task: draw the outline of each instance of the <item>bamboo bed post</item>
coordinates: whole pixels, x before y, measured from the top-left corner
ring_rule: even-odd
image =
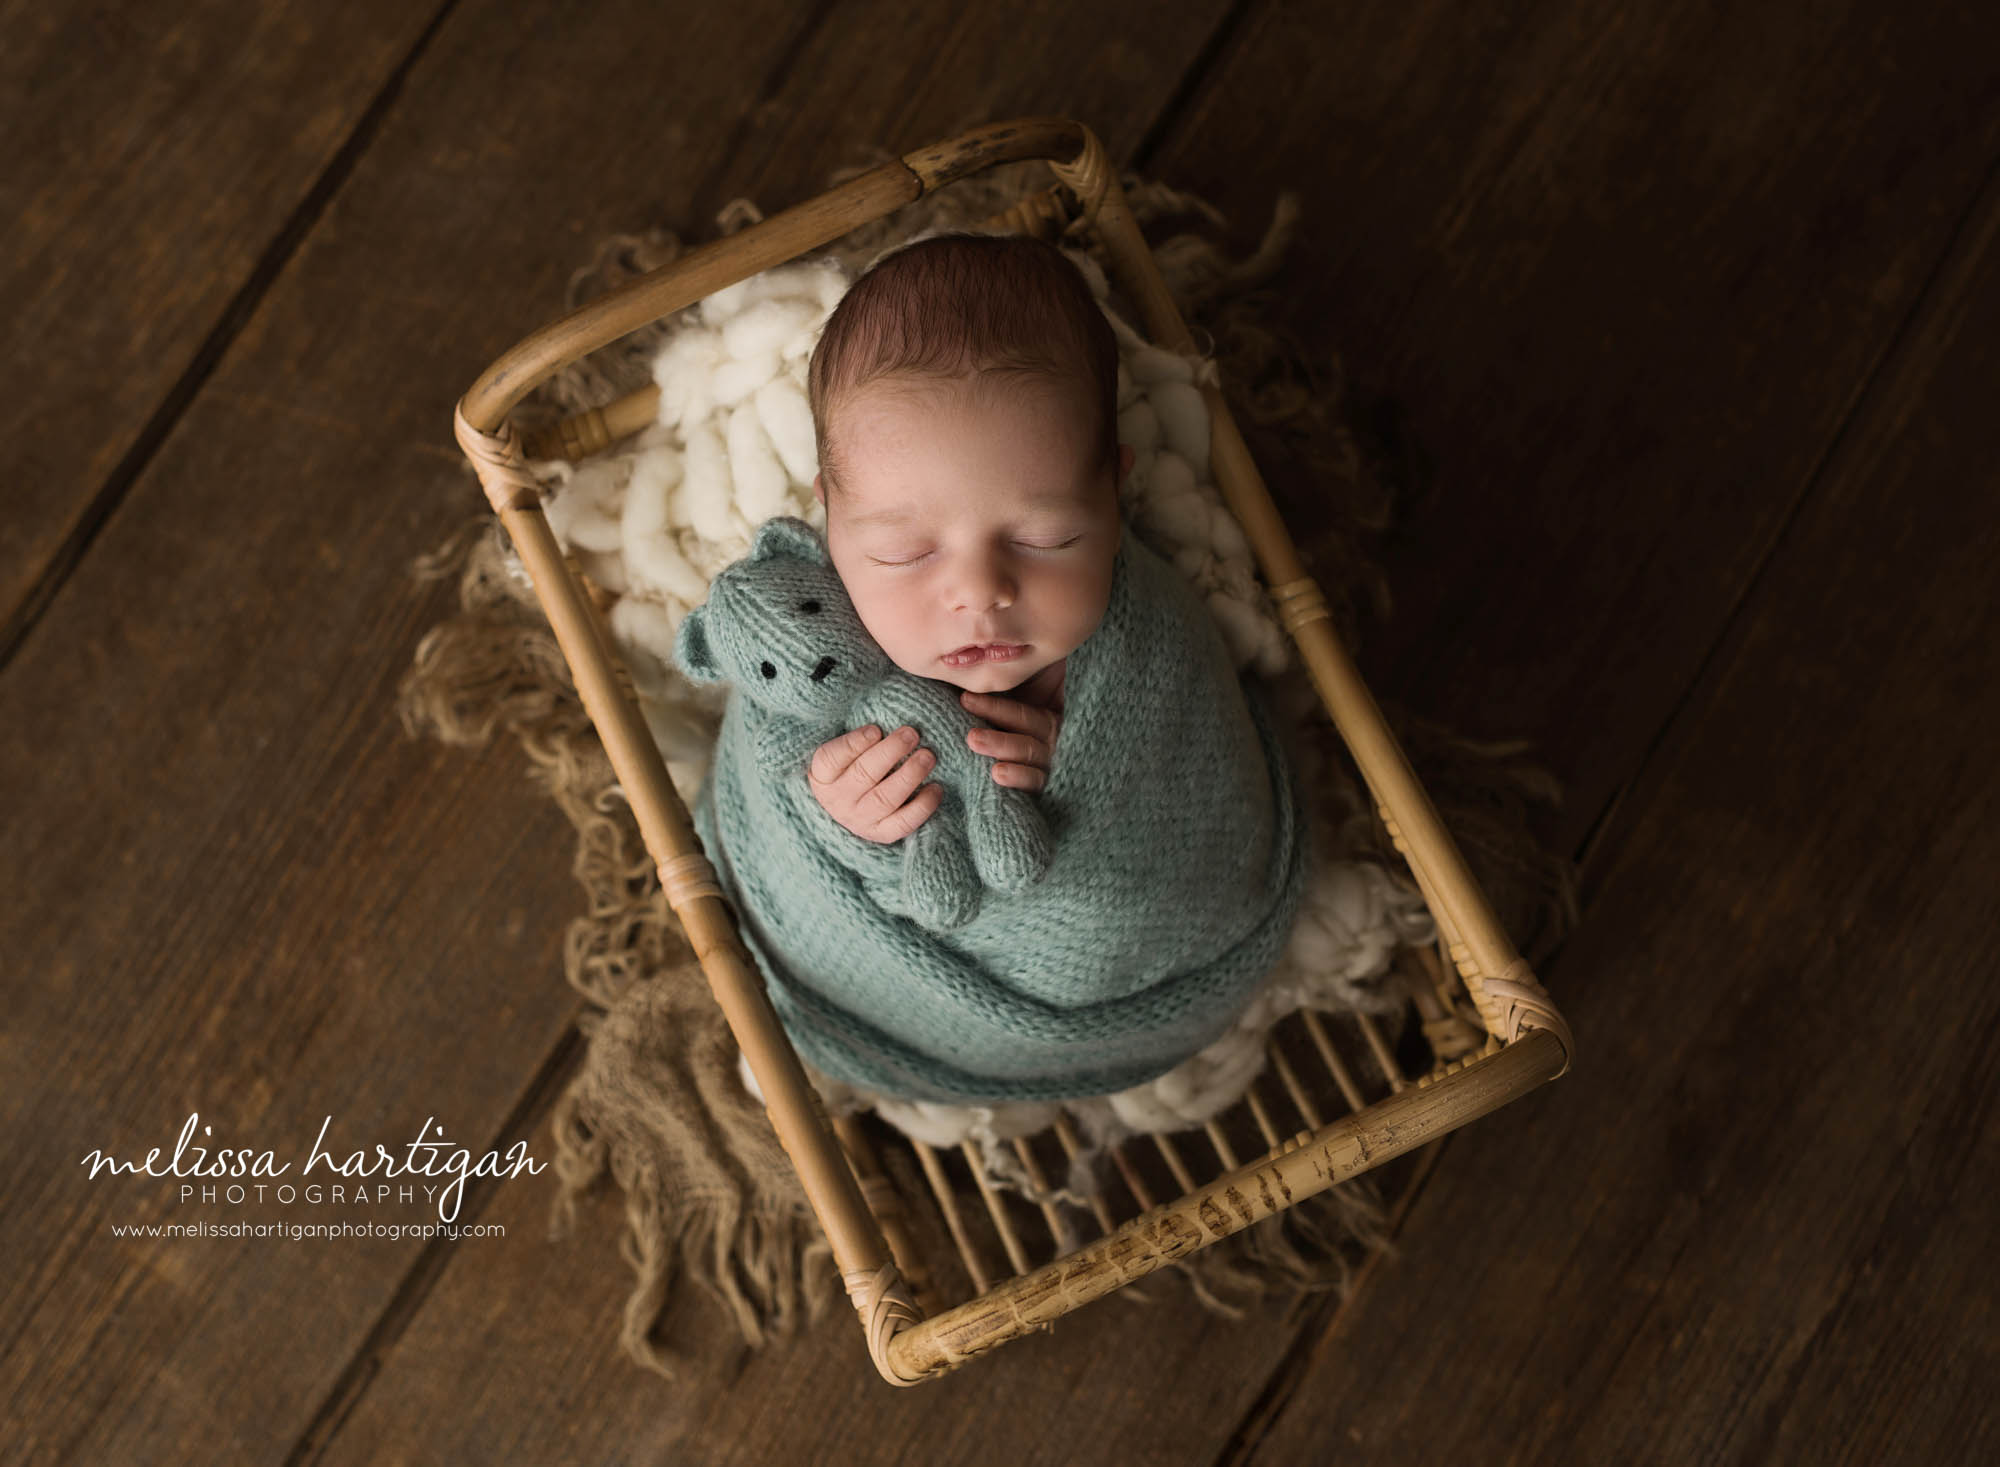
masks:
[[[829,1128],[828,1119],[784,1033],[747,951],[742,947],[725,897],[639,710],[618,680],[587,598],[565,565],[513,435],[489,435],[469,424],[461,407],[457,431],[535,586],[585,706],[630,803],[668,899],[765,1097],[775,1131],[821,1221],[851,1299],[864,1318],[871,1355],[886,1368],[886,1344],[895,1329],[919,1317],[883,1233]]]
[[[992,125],[905,155],[726,238],[709,242],[535,332],[494,361],[454,409],[454,431],[526,568],[681,926],[765,1096],[772,1125],[829,1240],[878,1372],[895,1385],[917,1384],[1181,1256],[1469,1121],[1567,1070],[1572,1042],[1565,1024],[1499,926],[1343,649],[1215,385],[1201,387],[1211,413],[1214,476],[1252,546],[1283,621],[1438,921],[1440,940],[1500,1046],[1364,1111],[1337,1060],[1331,1060],[1356,1111],[1239,1168],[1222,1143],[1227,1174],[1197,1190],[1168,1137],[1154,1138],[1188,1195],[1154,1208],[1122,1152],[1115,1157],[1145,1212],[1104,1237],[1033,1273],[969,1143],[962,1149],[1019,1274],[967,1304],[925,1320],[765,991],[732,912],[589,599],[554,538],[510,414],[528,393],[573,361],[747,277],[788,262],[957,179],[1003,163],[1041,158],[1082,207],[1079,225],[1095,231],[1112,255],[1114,274],[1140,308],[1153,341],[1186,354],[1194,347],[1097,138],[1075,121],[1030,117]],[[548,441],[561,452],[592,452],[651,420],[651,400],[644,392],[561,425]],[[1026,199],[1002,217],[1046,239],[1059,232],[1059,202],[1052,191]]]

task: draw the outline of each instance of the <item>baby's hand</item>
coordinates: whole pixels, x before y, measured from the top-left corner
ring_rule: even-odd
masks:
[[[1045,787],[1062,719],[1054,710],[1005,697],[966,691],[961,694],[962,705],[972,714],[996,727],[985,729],[975,728],[967,733],[967,743],[973,752],[997,759],[991,771],[995,783],[1036,793]]]
[[[934,753],[920,747],[916,731],[907,725],[885,738],[879,728],[869,724],[818,746],[808,767],[809,787],[819,803],[846,831],[882,845],[901,840],[922,825],[942,802],[944,790],[939,784],[921,784],[936,764]]]

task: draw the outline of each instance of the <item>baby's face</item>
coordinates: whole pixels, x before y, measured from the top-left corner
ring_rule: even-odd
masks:
[[[1088,403],[1061,383],[1037,381],[991,386],[988,378],[973,386],[963,382],[870,384],[842,406],[838,429],[848,470],[837,495],[826,503],[828,552],[866,628],[900,669],[978,692],[1006,692],[1066,657],[1095,630],[1105,612],[1121,529],[1116,490],[1131,451],[1122,448],[1119,475],[1088,462]]]

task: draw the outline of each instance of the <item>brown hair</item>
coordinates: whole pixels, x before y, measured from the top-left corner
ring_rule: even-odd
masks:
[[[821,474],[830,495],[843,470],[830,422],[842,403],[869,382],[894,374],[942,379],[993,374],[1065,379],[1091,395],[1095,424],[1092,462],[1113,469],[1118,458],[1116,339],[1082,272],[1058,248],[1029,237],[948,232],[922,239],[883,256],[848,289],[831,314],[811,358],[808,387]]]

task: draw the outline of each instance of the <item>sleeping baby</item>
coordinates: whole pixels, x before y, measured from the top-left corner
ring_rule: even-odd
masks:
[[[926,237],[883,256],[838,301],[812,357],[809,382],[826,530],[789,571],[824,590],[791,601],[817,615],[834,596],[908,688],[958,702],[963,718],[899,716],[785,742],[753,703],[751,682],[778,677],[772,660],[751,658],[737,683],[694,818],[782,1020],[816,1085],[956,1105],[1046,1101],[1119,1092],[1167,1072],[1225,1032],[1284,949],[1299,904],[1309,841],[1299,790],[1260,691],[1242,682],[1213,617],[1188,581],[1125,529],[1118,492],[1133,459],[1117,433],[1117,342],[1080,271],[1057,249],[1029,238],[947,234]],[[922,922],[886,899],[902,847],[930,822],[956,820],[968,802],[935,776],[968,753],[1008,800],[1032,802],[1048,843],[1031,879],[996,885],[949,922]],[[719,596],[682,626],[681,661],[692,677],[727,676],[705,653]],[[841,658],[801,660],[799,676],[829,682]]]

